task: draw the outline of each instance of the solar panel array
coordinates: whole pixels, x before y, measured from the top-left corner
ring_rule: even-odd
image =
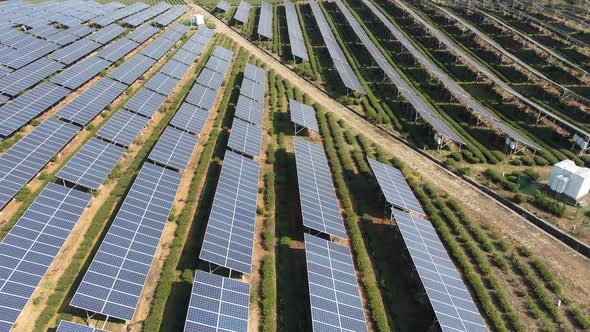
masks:
[[[140,78],[146,71],[156,63],[157,61],[142,54],[136,54],[128,60],[114,70],[109,73],[107,76],[122,83],[129,85],[133,84],[136,80]]]
[[[185,102],[181,106],[170,123],[170,125],[181,130],[184,130],[190,133],[195,134],[199,134],[202,130],[208,120],[209,114],[207,110],[204,110],[199,107],[190,104]]]
[[[249,13],[252,6],[251,4],[243,0],[241,0],[235,13],[233,17],[233,19],[244,24],[246,24],[248,20],[249,17]]]
[[[312,106],[304,104],[292,99],[289,99],[290,115],[292,122],[303,127],[319,132],[319,129],[314,108]]]
[[[39,85],[16,98],[10,103],[0,107],[0,136],[7,137],[42,113],[46,111],[70,93],[70,90],[48,82]]]
[[[291,52],[294,56],[304,60],[309,60],[307,51],[302,32],[301,27],[299,23],[298,16],[295,6],[290,0],[285,0],[284,5],[286,13],[287,25],[288,29],[289,41],[291,49]]]
[[[419,214],[426,215],[419,202],[406,181],[401,171],[393,167],[369,158],[367,158],[371,168],[388,203],[396,207],[419,213]]]
[[[265,38],[272,39],[273,35],[273,6],[269,3],[265,1],[261,1],[261,9],[259,21],[258,26],[257,33]]]
[[[181,178],[180,173],[146,162],[134,182],[83,278],[70,304],[74,307],[128,321],[132,319],[165,225],[176,195]]]
[[[137,48],[140,44],[134,41],[127,38],[122,38],[112,43],[97,53],[97,56],[113,63],[117,61]]]
[[[76,134],[80,128],[52,118],[48,118],[35,128],[27,135],[0,156],[0,208],[4,207],[8,201],[42,169]]]
[[[237,117],[244,120],[259,126],[262,126],[263,122],[264,105],[262,102],[256,101],[247,97],[243,95],[240,95],[236,104],[235,117]]]
[[[96,138],[91,138],[56,175],[56,177],[64,180],[84,187],[89,189],[98,190],[125,152],[125,149],[116,145],[106,142]]]
[[[238,118],[234,118],[230,135],[228,142],[228,147],[237,152],[240,152],[252,157],[260,157],[260,151],[262,143],[262,129]]]
[[[187,6],[183,5],[176,5],[171,8],[171,9],[155,18],[154,22],[159,25],[162,26],[167,26],[187,12]]]
[[[10,331],[13,325],[56,256],[87,205],[92,196],[85,193],[55,184],[49,183],[13,227],[0,244],[0,309],[0,331]]]
[[[192,64],[197,58],[199,54],[192,53],[185,49],[181,49],[176,52],[172,58],[173,61],[179,62],[183,64],[188,65]]]
[[[143,49],[141,51],[139,55],[142,55],[150,58],[156,61],[160,59],[174,46],[177,41],[171,40],[160,36]]]
[[[415,266],[442,330],[447,331],[488,331],[486,326],[471,296],[447,253],[445,248],[430,222],[398,210],[393,210],[394,217],[411,258]]]
[[[73,66],[60,73],[51,79],[51,81],[70,89],[75,90],[96,76],[111,65],[109,61],[93,56],[81,61]]]
[[[140,44],[144,43],[147,40],[156,34],[160,30],[150,25],[146,24],[137,28],[126,36],[125,38],[132,40]]]
[[[47,77],[55,73],[64,67],[64,64],[58,62],[47,58],[40,58],[40,59],[8,74],[0,78],[0,92],[9,96],[16,96],[22,91],[31,87]]]
[[[239,155],[230,151],[226,151],[222,168],[199,257],[204,260],[246,274],[251,274],[251,267],[257,204],[259,164],[253,160]]]
[[[351,249],[309,234],[304,233],[308,282],[312,316],[313,331],[368,331],[352,258]]]
[[[304,226],[324,233],[344,239],[347,239],[347,234],[343,222],[330,171],[323,147],[308,142],[300,138],[295,137],[293,141],[294,143],[300,202]]]
[[[178,83],[179,79],[166,75],[158,71],[144,86],[144,87],[151,90],[159,93],[165,96],[170,95]]]
[[[140,114],[150,119],[162,105],[167,97],[159,93],[153,91],[146,88],[142,88],[123,106],[128,110],[138,114]]]
[[[128,85],[116,81],[105,76],[58,111],[56,115],[62,118],[83,126],[85,126],[120,95],[124,92]]]
[[[183,170],[187,167],[193,151],[197,143],[197,139],[196,136],[172,127],[167,127],[148,157],[148,158],[157,163],[178,170]]]
[[[107,332],[107,331],[92,327],[78,324],[71,322],[63,320],[61,320],[61,321],[57,328],[56,332]]]
[[[87,38],[104,45],[110,42],[127,31],[127,29],[120,26],[116,24],[112,24],[102,28],[91,35]]]
[[[186,74],[190,67],[190,64],[185,64],[177,61],[173,59],[170,59],[165,65],[161,67],[160,72],[174,78],[179,79],[180,79]]]
[[[100,47],[102,45],[89,39],[83,38],[57,51],[50,54],[50,57],[55,60],[66,65],[69,65],[87,55],[91,53]]]
[[[231,7],[230,3],[225,0],[220,0],[216,6],[216,8],[217,8],[225,12],[227,12],[230,8]]]
[[[124,110],[119,110],[105,125],[100,128],[97,134],[101,138],[124,147],[128,147],[135,139],[143,128],[147,125],[148,119],[144,116]]]
[[[223,75],[208,68],[203,68],[196,82],[202,85],[211,89],[216,90],[220,88],[222,84],[224,76]]]
[[[321,34],[327,49],[333,61],[335,67],[341,79],[346,87],[354,91],[365,94],[365,91],[352,69],[346,57],[332,31],[318,3],[314,0],[310,0],[309,3],[317,23],[320,29]]]
[[[465,144],[465,141],[438,117],[435,112],[417,93],[396,71],[373,42],[364,30],[356,20],[344,5],[341,10],[345,16],[350,26],[369,52],[374,60],[392,82],[393,82],[397,89],[414,108],[414,109],[425,121],[429,123],[438,134],[460,144]]]
[[[196,271],[186,320],[184,330],[185,332],[198,331],[227,331],[244,332],[248,331],[249,301],[250,303],[250,287],[247,283],[201,271]]]

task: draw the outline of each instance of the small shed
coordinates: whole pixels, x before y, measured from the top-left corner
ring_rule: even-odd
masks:
[[[192,16],[192,24],[199,26],[205,25],[205,19],[203,15],[199,14]]]
[[[550,186],[552,190],[558,193],[563,194],[577,201],[578,200],[590,192],[590,169],[578,166],[571,160],[564,160],[555,164],[549,179],[548,185]]]

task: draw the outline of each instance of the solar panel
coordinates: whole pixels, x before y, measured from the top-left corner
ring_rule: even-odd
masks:
[[[140,114],[146,117],[151,118],[155,113],[163,104],[167,97],[163,95],[145,88],[141,88],[124,106],[126,109],[135,113]]]
[[[108,76],[120,82],[130,85],[134,83],[138,79],[151,67],[155,64],[156,60],[151,59],[141,54],[136,54],[120,66],[113,71],[108,74]]]
[[[206,110],[210,110],[213,106],[217,95],[217,91],[211,89],[199,84],[194,84],[191,90],[187,96],[185,101],[191,104],[199,107]]]
[[[247,63],[244,72],[244,77],[264,86],[265,84],[265,78],[266,72],[263,68]]]
[[[269,39],[272,39],[273,31],[273,8],[271,4],[265,1],[261,1],[261,9],[257,32],[260,35]]]
[[[259,163],[230,151],[226,151],[222,168],[199,257],[203,260],[246,274],[251,274],[251,267],[256,215],[258,188]]]
[[[208,111],[202,109],[198,107],[185,102],[181,106],[170,123],[170,125],[181,130],[187,131],[193,134],[199,134],[202,130],[204,126],[208,119],[209,115]]]
[[[56,175],[56,177],[67,181],[90,189],[97,190],[104,182],[112,170],[125,153],[125,149],[116,145],[106,142],[96,138],[91,138]]]
[[[248,2],[241,0],[235,13],[233,17],[233,19],[244,24],[246,24],[248,20],[249,16],[249,13],[252,6]]]
[[[126,38],[127,38],[141,44],[153,36],[160,30],[148,24],[146,24],[137,28],[126,36]]]
[[[234,116],[244,120],[259,126],[262,126],[263,120],[264,106],[262,102],[259,102],[242,95],[240,95],[237,102]]]
[[[308,142],[295,136],[294,141],[297,172],[300,202],[304,226],[334,236],[347,240],[347,234],[343,222],[330,171],[323,147]]]
[[[107,77],[104,77],[94,84],[88,89],[83,92],[73,100],[67,104],[56,113],[57,116],[83,126],[85,126],[120,95],[123,93],[128,86]]]
[[[223,11],[226,12],[230,9],[231,6],[230,3],[225,0],[220,0],[216,6],[216,8],[218,8]]]
[[[195,274],[187,316],[184,329],[185,332],[202,331],[225,331],[244,332],[248,331],[248,322],[250,295],[250,287],[247,283],[232,279],[197,270]]]
[[[91,35],[87,38],[103,45],[108,43],[114,39],[121,35],[127,31],[127,29],[120,26],[116,24],[112,24],[102,28]]]
[[[212,55],[213,56],[219,58],[228,62],[230,62],[233,56],[233,52],[225,48],[218,46],[217,46]],[[208,29],[206,30],[201,30],[204,28],[200,28],[199,32],[202,31],[212,31]]]
[[[82,280],[70,304],[74,307],[128,321],[132,319],[148,273],[170,212],[181,180],[180,173],[145,162],[134,182]]]
[[[72,90],[75,90],[96,76],[111,65],[110,62],[94,56],[93,56],[83,60],[82,61],[60,73],[50,80]]]
[[[419,218],[398,210],[392,210],[394,216],[405,244],[428,296],[438,321],[443,331],[488,331],[486,326],[469,292],[466,288],[460,276],[457,272],[440,239],[429,221]]]
[[[45,82],[28,91],[15,99],[10,103],[0,107],[0,136],[8,137],[30,121],[53,106],[70,92],[69,90],[49,82]]]
[[[208,68],[203,68],[197,79],[197,83],[201,84],[211,89],[216,90],[220,88],[224,79],[224,75],[219,73],[215,72]]]
[[[60,62],[67,65],[71,64],[76,61],[89,54],[101,46],[101,44],[88,39],[81,39],[55,52],[50,55],[51,58]]]
[[[46,38],[47,40],[55,43],[61,46],[64,46],[69,44],[79,39],[80,37],[70,34],[65,31],[61,31],[57,33],[50,36]]]
[[[183,170],[187,167],[194,149],[197,143],[197,139],[196,136],[172,127],[167,127],[148,157],[151,160],[162,165],[168,166],[178,170]]]
[[[104,27],[109,25],[115,22],[116,21],[112,18],[104,15],[102,15],[93,19],[92,22],[97,25]]]
[[[349,248],[309,234],[304,234],[308,282],[312,316],[313,331],[368,331],[364,313],[351,252]]]
[[[72,322],[62,320],[57,328],[56,332],[107,332],[107,331],[92,327],[84,325],[76,324]]]
[[[177,79],[181,79],[188,71],[190,67],[191,66],[186,64],[173,60],[175,59],[170,59],[162,68],[161,66],[160,72],[169,76]]]
[[[15,96],[24,90],[29,88],[49,76],[63,68],[64,65],[56,61],[45,58],[40,58],[40,59],[30,64],[4,76],[0,78],[0,92],[10,96]]]
[[[288,34],[291,48],[291,52],[294,56],[304,60],[309,60],[305,43],[303,37],[301,27],[299,23],[298,16],[295,6],[290,0],[285,0],[284,5],[286,13],[287,24],[288,28]]]
[[[210,29],[205,26],[200,26],[198,29],[197,33],[193,35],[190,39],[192,40],[196,40],[197,41],[203,38],[210,38],[216,33],[211,29]],[[217,47],[224,50],[229,53],[234,53],[221,47]],[[232,56],[228,57],[231,58],[231,57]]]
[[[264,86],[246,78],[242,82],[240,90],[240,94],[257,101],[262,102],[264,101],[264,97],[265,91]]]
[[[76,24],[78,25],[71,26],[67,29],[65,31],[70,34],[80,37],[83,37],[93,32],[93,29],[89,27],[82,24]]]
[[[260,157],[260,152],[262,141],[262,130],[258,127],[240,119],[234,118],[230,135],[227,146],[237,152],[241,152],[252,157]]]
[[[141,115],[124,110],[119,110],[97,133],[98,136],[113,143],[127,147],[131,145],[131,144],[139,134],[142,129],[147,125],[148,119]]]
[[[409,186],[400,170],[372,159],[367,158],[373,172],[388,203],[394,206],[421,214],[426,215],[421,207],[419,202]]]
[[[79,128],[53,118],[48,118],[3,154],[0,157],[0,208],[4,207],[12,197],[38,173],[78,132]]]
[[[211,57],[207,62],[205,66],[205,67],[210,69],[218,73],[224,74],[226,72],[229,65],[229,62],[226,61],[216,57]]]
[[[159,60],[161,58],[174,46],[176,42],[165,38],[159,37],[159,38],[150,43],[148,46],[143,49],[140,53],[155,60]]]
[[[187,65],[191,65],[198,58],[198,54],[192,53],[184,49],[181,49],[176,52],[172,58],[174,60],[182,63]]]
[[[17,49],[5,48],[0,55],[0,63],[6,66],[14,69],[18,69],[42,57],[59,48],[59,46],[53,43],[49,43],[45,45],[29,45],[25,47]]]
[[[159,72],[158,71],[144,86],[144,87],[151,90],[159,93],[165,96],[170,95],[178,83],[179,79],[174,78]]]
[[[289,99],[291,121],[303,127],[319,132],[319,129],[314,108],[312,106],[304,104],[292,99]]]
[[[164,32],[160,37],[165,38],[175,42],[179,41],[186,32],[188,31],[188,27],[184,25],[176,23],[173,27],[172,27]]]
[[[10,331],[13,325],[60,250],[63,244],[83,212],[92,196],[88,194],[52,183],[49,183],[30,206],[2,241],[0,247],[0,303],[0,331]]]
[[[126,38],[122,38],[112,43],[97,53],[97,56],[113,63],[124,57],[126,55],[137,48],[139,45],[138,43],[132,40]]]
[[[181,49],[189,52],[196,55],[200,55],[204,49],[207,43],[209,42],[210,38],[206,37],[208,38],[203,37],[203,39],[199,41],[189,40],[183,45]]]
[[[27,31],[29,33],[38,37],[42,38],[46,38],[59,32],[61,30],[59,30],[52,26],[48,24],[49,25],[45,25],[34,28]]]

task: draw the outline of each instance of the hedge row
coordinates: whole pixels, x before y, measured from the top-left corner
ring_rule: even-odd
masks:
[[[368,302],[370,315],[377,331],[391,331],[384,305],[371,262],[370,258],[365,246],[361,231],[358,224],[357,217],[353,209],[348,189],[342,173],[342,169],[338,160],[338,155],[334,147],[334,143],[328,126],[326,112],[322,107],[316,104],[317,116],[320,128],[320,133],[324,141],[324,146],[335,182],[335,186],[343,206],[345,221],[349,235],[353,253],[353,257],[360,275],[360,279],[364,289]]]

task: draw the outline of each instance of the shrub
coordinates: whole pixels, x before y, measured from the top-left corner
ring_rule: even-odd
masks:
[[[534,156],[534,161],[536,165],[541,166],[545,166],[549,164],[549,163],[546,159],[541,156],[537,155]]]
[[[185,281],[185,282],[192,283],[194,279],[194,278],[192,270],[188,269],[184,269],[181,275],[181,279]]]
[[[533,158],[529,156],[523,156],[521,159],[522,163],[527,166],[533,166],[535,163]]]
[[[525,194],[521,193],[517,193],[514,197],[514,201],[518,204],[521,204],[526,202],[527,200],[527,196]]]
[[[509,162],[511,165],[518,166],[522,165],[522,161],[520,159],[516,158],[513,159],[509,161],[511,162]]]
[[[25,184],[25,186],[21,188],[15,196],[16,201],[21,202],[25,201],[32,193],[30,189]]]
[[[489,168],[484,173],[492,182],[501,184],[502,187],[507,190],[515,192],[519,190],[519,185],[516,183],[510,181],[503,176],[497,171],[493,169]]]
[[[462,157],[461,153],[457,152],[453,152],[448,156],[451,158],[457,161],[463,161],[463,155]]]
[[[558,201],[547,196],[544,192],[540,191],[536,191],[534,197],[533,201],[537,207],[544,211],[552,214],[558,217],[562,217],[565,212],[565,204]]]
[[[537,173],[534,169],[528,168],[526,170],[525,168],[524,174],[525,174],[530,177],[533,181],[537,181],[539,177],[538,171]]]

